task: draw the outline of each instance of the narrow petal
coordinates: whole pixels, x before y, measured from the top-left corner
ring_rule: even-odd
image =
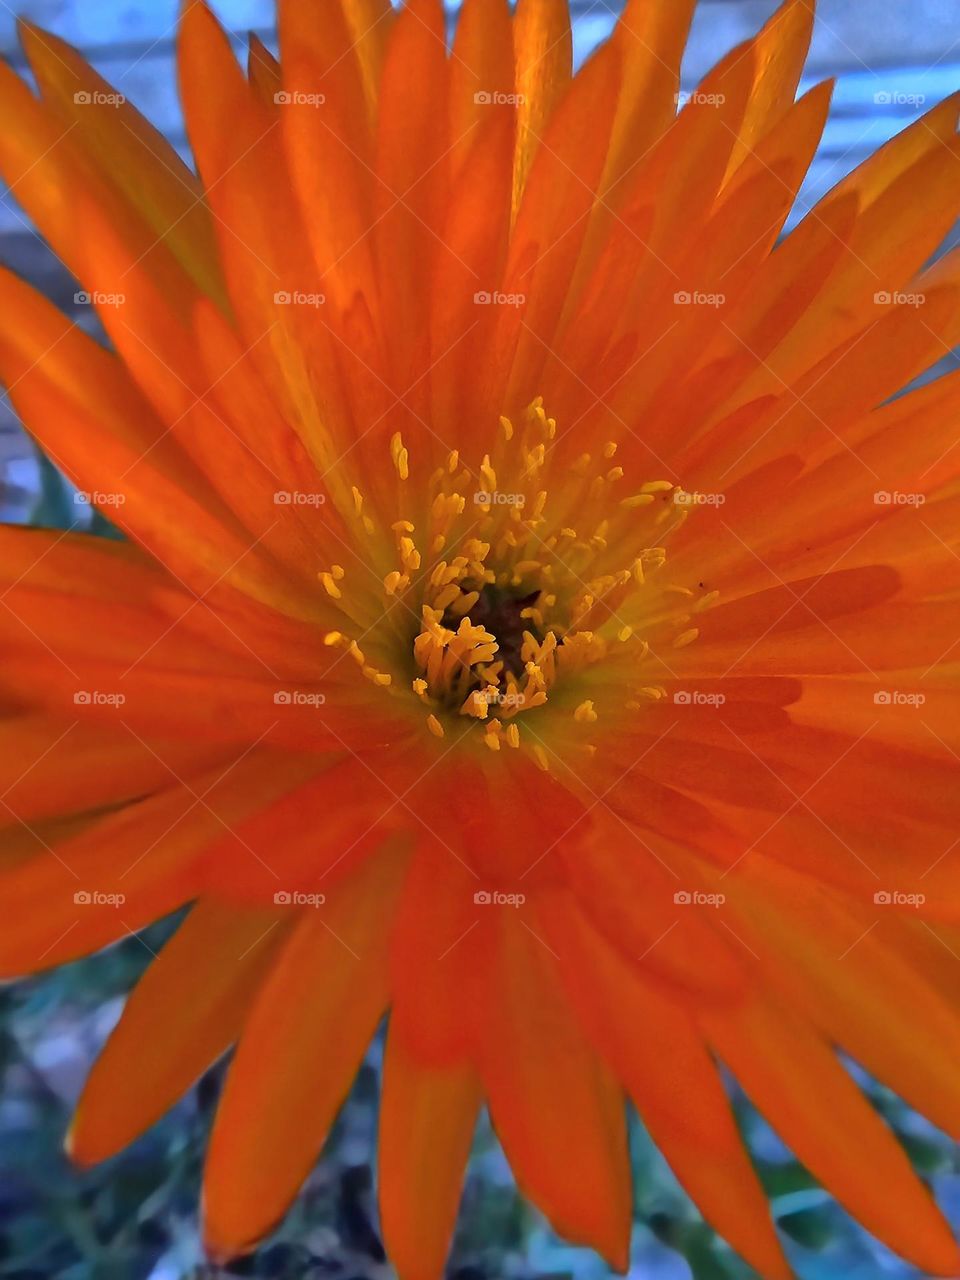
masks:
[[[587,1042],[558,989],[556,967],[544,941],[533,934],[514,909],[505,907],[500,927],[500,952],[494,978],[484,1004],[488,1028],[481,1069],[493,1122],[522,1189],[546,1213],[557,1230],[570,1239],[593,1246],[615,1270],[626,1270],[631,1218],[625,1120],[622,1097],[614,1081]]]
[[[758,1107],[798,1157],[866,1228],[926,1273],[953,1276],[960,1267],[960,1251],[930,1195],[914,1173],[904,1151],[861,1094],[828,1045],[787,1010],[779,1010],[769,1002],[756,1001],[737,1010],[707,1015],[702,1019],[708,1036]],[[844,1141],[837,1141],[838,1128]]]
[[[387,1003],[386,954],[388,927],[405,859],[396,848],[374,860],[315,909],[289,907],[301,916],[289,941],[281,951],[252,1008],[229,1075],[213,1131],[205,1174],[204,1227],[208,1249],[217,1257],[229,1257],[251,1248],[279,1220],[315,1161]]]
[[[237,1038],[255,992],[285,931],[282,912],[245,911],[207,899],[199,901],[129,997],[120,1020],[95,1064],[80,1099],[67,1142],[70,1157],[83,1166],[113,1156],[151,1126]]]
[[[480,1101],[479,1083],[472,1067],[430,1068],[420,1064],[389,1036],[384,1066],[379,1125],[379,1201],[384,1239],[392,1264],[404,1280],[441,1280],[452,1236]]]

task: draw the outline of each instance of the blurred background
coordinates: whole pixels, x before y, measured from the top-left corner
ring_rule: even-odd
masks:
[[[325,1154],[293,1215],[258,1254],[221,1273],[203,1266],[195,1217],[205,1136],[221,1082],[222,1066],[211,1071],[173,1113],[123,1156],[97,1170],[77,1175],[61,1153],[69,1115],[93,1056],[119,1015],[125,993],[176,925],[170,920],[96,957],[44,978],[0,988],[0,1276],[9,1280],[172,1280],[221,1274],[383,1280],[390,1275],[376,1232],[370,1181],[375,1152],[378,1049],[375,1045]],[[829,125],[793,220],[885,140],[960,86],[960,3],[956,0],[822,0],[805,87],[830,75],[839,78]],[[173,60],[177,0],[12,0],[0,0],[0,53],[22,72],[14,18],[21,13],[80,47],[101,73],[186,152]],[[611,1273],[592,1254],[564,1246],[519,1198],[494,1137],[484,1129],[477,1138],[450,1275],[454,1280],[551,1279],[599,1280]],[[878,1280],[916,1275],[858,1229],[815,1184],[742,1098],[734,1094],[734,1103],[798,1274],[805,1280]],[[741,1280],[750,1274],[709,1231],[635,1123],[636,1223],[631,1280]],[[69,526],[90,513],[75,505],[56,471],[35,453],[5,399],[0,402],[0,519]],[[861,1082],[898,1134],[955,1226],[960,1227],[960,1160],[953,1144],[865,1078]],[[86,325],[95,324],[90,308],[74,305],[75,284],[32,229],[7,191],[0,194],[0,258]],[[682,77],[688,90],[728,49],[757,30],[776,8],[776,0],[701,0]],[[240,47],[251,29],[274,48],[273,0],[211,0]],[[618,6],[574,0],[576,56],[579,62],[612,29]]]

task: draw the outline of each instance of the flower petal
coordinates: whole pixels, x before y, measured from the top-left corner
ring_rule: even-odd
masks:
[[[252,1247],[280,1218],[313,1164],[387,1004],[386,961],[387,932],[405,861],[402,851],[394,847],[369,863],[317,908],[287,908],[301,917],[254,1002],[227,1080],[212,1135],[205,1176],[204,1227],[208,1250],[217,1257],[229,1257]]]
[[[238,1037],[250,1003],[285,932],[282,912],[243,911],[208,898],[197,903],[128,999],[121,1018],[92,1069],[79,1102],[66,1144],[73,1161],[85,1166],[113,1156],[153,1124]]]
[[[906,1154],[843,1069],[831,1048],[787,1009],[775,1008],[770,1002],[758,1000],[738,1010],[706,1015],[701,1019],[712,1042],[754,1102],[801,1161],[866,1228],[922,1270],[933,1275],[954,1275],[960,1267],[960,1251],[929,1193],[912,1170]],[[845,1139],[837,1142],[838,1125]]]
[[[618,1088],[581,1033],[557,989],[558,975],[548,948],[511,907],[500,910],[498,961],[484,1003],[487,1030],[483,1046],[481,1073],[489,1099],[491,1117],[521,1188],[547,1215],[557,1230],[572,1240],[589,1244],[604,1256],[615,1270],[626,1270],[631,1217],[624,1105]]]
[[[480,1089],[472,1067],[429,1068],[414,1060],[392,1036],[388,1038],[383,1073],[379,1126],[379,1200],[384,1240],[393,1266],[405,1280],[441,1280],[453,1232],[461,1189],[480,1102]]]

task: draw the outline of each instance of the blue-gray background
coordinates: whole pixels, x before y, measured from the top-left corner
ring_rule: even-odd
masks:
[[[71,1171],[59,1151],[69,1111],[93,1054],[119,1013],[124,992],[163,938],[163,926],[98,958],[37,981],[0,990],[0,1276],[9,1280],[172,1280],[201,1274],[195,1208],[203,1140],[220,1075],[215,1070],[172,1117],[110,1166],[81,1177]],[[807,85],[830,75],[840,78],[824,142],[801,195],[799,214],[886,139],[960,85],[960,0],[821,0]],[[334,1136],[329,1154],[279,1240],[250,1263],[247,1274],[381,1279],[390,1273],[378,1258],[363,1180],[374,1151],[376,1047]],[[178,0],[15,0],[12,7],[0,0],[0,53],[21,68],[14,11],[31,18],[82,48],[101,72],[184,149],[172,56]],[[517,1197],[493,1136],[484,1131],[474,1155],[452,1273],[460,1280],[562,1276],[601,1280],[608,1270],[586,1251],[565,1248]],[[855,1227],[810,1180],[747,1105],[737,1096],[736,1107],[796,1266],[804,1280],[873,1280],[914,1275]],[[735,1280],[748,1274],[702,1224],[638,1128],[636,1135],[637,1224],[631,1280]],[[960,1226],[960,1162],[956,1148],[882,1090],[863,1080],[956,1225]],[[689,89],[724,52],[756,30],[776,8],[776,0],[701,0],[684,69],[684,87]],[[0,197],[0,258],[71,310],[75,287],[5,192]],[[35,519],[42,474],[36,457],[4,400],[0,404],[0,520]],[[239,44],[250,29],[274,44],[273,0],[211,0]],[[577,60],[611,31],[615,6],[575,0]],[[887,106],[885,97],[923,99],[917,106]]]

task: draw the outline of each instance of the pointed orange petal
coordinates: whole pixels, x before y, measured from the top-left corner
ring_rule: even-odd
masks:
[[[739,874],[736,895],[731,902],[742,915],[754,949],[777,958],[767,969],[790,1000],[829,1040],[845,1049],[871,1073],[955,1138],[960,1131],[960,1086],[953,1064],[960,1056],[960,1024],[955,1011],[937,991],[928,986],[896,948],[892,948],[875,911],[856,915],[816,883],[765,859]]]
[[[388,929],[405,860],[396,847],[375,858],[315,908],[289,906],[300,918],[259,993],[230,1070],[211,1139],[205,1175],[204,1228],[208,1249],[217,1257],[229,1257],[250,1248],[279,1220],[315,1161],[387,1003],[386,954]]]
[[[680,82],[680,63],[686,44],[696,0],[675,0],[670,4],[652,4],[647,0],[628,0],[618,21],[613,38],[623,53],[624,77],[601,187],[605,198],[617,202],[621,198],[623,181],[673,120],[677,109],[677,98]]]
[[[276,96],[282,89],[282,70],[279,62],[256,35],[252,33],[249,38],[248,57],[248,77],[252,86],[258,94],[263,105],[269,109],[277,106]]]
[[[379,1200],[384,1239],[392,1264],[404,1280],[441,1280],[454,1228],[464,1174],[474,1132],[480,1100],[479,1082],[472,1067],[431,1068],[419,1064],[391,1035],[387,1042],[382,1084],[379,1125]]]
[[[704,1216],[764,1277],[788,1279],[791,1275],[771,1222],[766,1198],[751,1166],[722,1085],[703,1038],[688,1013],[672,993],[665,993],[644,979],[638,969],[621,958],[573,911],[556,901],[550,905],[550,941],[558,950],[565,981],[582,1020],[596,1037],[617,1076],[621,1079],[651,1136]],[[637,1034],[637,1027],[656,1027],[655,1039]]]
[[[756,58],[754,83],[744,120],[732,153],[727,177],[727,181],[748,157],[763,136],[787,110],[793,102],[808,53],[814,20],[814,0],[786,0],[754,40]]]
[[[205,898],[196,905],[128,998],[121,1018],[92,1069],[79,1102],[67,1142],[69,1155],[82,1166],[113,1156],[156,1121],[238,1037],[252,998],[284,933],[281,912],[246,911]]]
[[[516,216],[532,163],[549,120],[571,77],[572,67],[572,37],[567,0],[518,0],[513,27],[518,103],[516,151],[513,191],[513,211]]]
[[[702,1018],[706,1033],[753,1101],[800,1160],[866,1228],[923,1271],[942,1276],[955,1275],[960,1267],[960,1251],[929,1193],[913,1171],[906,1154],[862,1095],[829,1046],[785,1009],[777,1009],[772,1003],[756,1001],[737,1009],[707,1014]]]
[[[214,762],[215,750],[191,748],[188,744],[162,741],[142,745],[125,729],[67,719],[32,713],[0,721],[0,790],[7,810],[23,822],[33,824],[56,816],[84,812],[135,799],[169,782],[175,770],[181,777]],[[0,821],[10,816],[0,809]]]
[[[86,157],[127,200],[187,270],[201,290],[226,306],[210,215],[198,180],[163,136],[113,87],[100,77],[68,43],[28,22],[20,23],[23,46],[43,97],[69,128],[71,142],[82,146]]]
[[[511,16],[505,0],[465,0],[459,16],[452,55],[449,100],[451,119],[450,129],[452,172],[456,173],[470,154],[478,133],[491,118],[506,115],[512,123],[515,107],[504,97],[514,93],[515,70],[512,43]]]
[[[626,1270],[631,1222],[630,1181],[623,1100],[620,1090],[586,1040],[560,990],[556,965],[541,935],[536,916],[528,925],[515,907],[483,908],[503,913],[496,923],[500,937],[498,961],[483,1005],[488,1026],[482,1048],[481,1073],[495,1127],[522,1190],[544,1211],[560,1234],[598,1250],[615,1270]]]
[[[320,6],[298,0],[280,0],[278,8],[284,91],[292,96],[280,116],[295,189],[299,196],[318,267],[325,275],[327,290],[338,305],[348,306],[359,291],[371,302],[376,296],[370,229],[373,223],[371,180],[373,145],[368,89],[380,52],[375,53],[363,75],[358,57],[356,35],[339,4]],[[371,33],[377,41],[385,28],[377,24]],[[397,22],[385,18],[392,30]]]

